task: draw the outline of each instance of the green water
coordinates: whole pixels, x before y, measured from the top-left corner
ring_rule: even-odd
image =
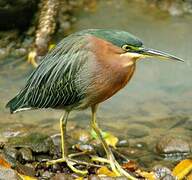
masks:
[[[95,8],[93,12],[82,10],[76,12],[77,21],[74,27],[74,31],[89,28],[110,28],[126,30],[141,38],[144,42],[145,46],[165,51],[184,59],[186,63],[178,63],[169,61],[165,62],[154,59],[146,59],[138,62],[136,73],[127,87],[122,90],[112,98],[102,104],[98,112],[98,119],[103,128],[111,131],[118,136],[122,136],[128,139],[131,144],[142,142],[147,144],[148,148],[144,149],[143,153],[148,155],[141,157],[141,162],[147,163],[152,160],[158,163],[158,157],[153,153],[155,145],[159,138],[166,134],[179,135],[191,139],[192,133],[190,125],[192,124],[192,35],[192,16],[178,17],[171,17],[167,14],[156,9],[149,8],[146,4],[133,3],[132,1],[124,0],[114,1],[100,1]],[[26,78],[31,70],[27,63],[22,63],[18,67],[17,63],[9,63],[0,67],[0,109],[0,140],[13,135],[30,131],[39,131],[51,134],[55,133],[59,131],[58,121],[61,111],[53,110],[42,110],[19,113],[14,115],[10,115],[4,106],[9,99],[15,95],[24,84]],[[80,122],[81,126],[87,128],[90,111],[87,110],[83,112],[74,112],[71,116],[71,121]],[[130,130],[143,131],[147,132],[146,136],[138,138],[132,137],[129,132]]]

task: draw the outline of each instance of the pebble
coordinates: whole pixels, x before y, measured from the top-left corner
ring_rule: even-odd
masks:
[[[95,152],[93,145],[89,144],[77,144],[73,147],[75,147],[75,149],[79,150],[85,152],[83,151],[91,152]]]
[[[170,180],[176,180],[176,179],[172,174],[171,170],[169,168],[161,166],[162,165],[156,165],[153,169],[156,177],[157,179]]]
[[[38,153],[46,153],[53,154],[54,150],[54,145],[52,139],[46,135],[45,135],[38,133],[32,133],[24,136],[20,136],[14,137],[8,139],[8,144],[16,148],[21,148],[23,147],[31,149],[33,152]]]
[[[53,178],[52,176],[51,180],[73,180],[74,179],[71,175],[62,173],[60,173],[56,174]]]
[[[20,180],[20,178],[14,170],[9,168],[6,168],[2,166],[0,166],[0,179],[3,180]]]
[[[156,150],[159,154],[167,156],[166,155],[170,156],[174,156],[172,157],[178,156],[179,159],[179,155],[180,156],[188,154],[191,152],[190,144],[185,140],[179,137],[167,136],[169,135],[162,137],[158,142],[156,146]]]
[[[128,147],[129,145],[129,144],[128,140],[124,139],[123,140],[119,140],[116,146],[119,147]]]
[[[75,129],[75,130],[70,132],[71,137],[76,140],[84,143],[88,142],[91,138],[90,134],[85,130],[83,129]]]
[[[42,179],[50,179],[52,176],[54,174],[48,171],[44,171],[46,172],[43,172],[42,177]]]
[[[31,150],[28,148],[21,148],[19,151],[21,155],[21,157],[23,160],[28,162],[33,160],[33,158]]]
[[[9,146],[5,146],[3,150],[4,154],[7,156],[12,158],[16,160],[17,159],[19,158],[20,154],[18,150],[13,147]]]

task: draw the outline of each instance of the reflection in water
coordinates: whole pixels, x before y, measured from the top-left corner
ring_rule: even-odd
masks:
[[[152,152],[157,141],[162,135],[169,134],[175,134],[190,138],[192,135],[191,131],[192,117],[192,83],[191,79],[192,71],[192,50],[192,36],[190,36],[192,27],[191,21],[192,17],[171,17],[157,10],[151,9],[142,4],[132,3],[125,0],[120,1],[116,4],[117,1],[100,1],[94,12],[76,12],[78,20],[75,26],[75,31],[88,28],[110,28],[126,30],[141,38],[146,46],[173,54],[186,60],[186,63],[169,62],[165,62],[154,59],[148,59],[138,62],[136,73],[129,85],[119,93],[111,99],[103,103],[98,114],[100,122],[107,129],[114,132],[119,136],[125,136],[130,138],[130,144],[143,143],[150,146],[150,148],[144,148],[143,152],[146,154],[141,161],[146,162],[156,157]],[[35,129],[50,134],[58,131],[58,119],[61,113],[55,110],[31,111],[10,115],[4,106],[8,100],[15,95],[22,86],[31,69],[27,64],[18,65],[13,61],[0,67],[0,109],[1,107],[0,116],[1,131],[11,132],[15,128],[22,132],[25,126],[32,131]],[[83,112],[73,113],[70,119],[75,119],[76,122],[81,121],[81,124],[87,127],[89,111],[87,110]],[[0,132],[0,140],[4,139],[4,134]],[[9,132],[7,136],[14,135]],[[118,128],[116,123],[118,120]]]

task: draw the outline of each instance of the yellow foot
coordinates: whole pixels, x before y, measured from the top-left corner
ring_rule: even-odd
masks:
[[[37,55],[38,54],[34,51],[30,51],[32,52],[29,52],[28,57],[27,61],[28,59],[28,63],[32,64],[34,67],[37,67],[38,65],[36,61]]]
[[[85,175],[89,172],[86,170],[80,170],[74,167],[75,164],[82,164],[82,163],[76,160],[71,159],[66,157],[67,158],[62,158],[54,160],[49,161],[46,163],[48,166],[53,165],[58,163],[62,163],[65,162],[70,169],[74,172],[78,174]]]
[[[112,157],[110,160],[96,156],[93,156],[91,157],[92,161],[95,161],[103,163],[108,163],[110,166],[112,171],[118,176],[126,176],[128,179],[133,180],[137,180],[137,178],[136,178],[128,173],[128,172],[124,170],[116,160]]]

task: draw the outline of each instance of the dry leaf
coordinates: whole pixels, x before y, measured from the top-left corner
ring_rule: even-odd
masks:
[[[24,175],[18,173],[19,177],[23,180],[39,180],[36,178]]]
[[[192,160],[188,159],[181,161],[173,170],[173,175],[177,177],[178,179],[179,180],[180,180],[186,177],[188,173],[189,174],[191,170],[192,172]]]
[[[123,168],[133,172],[134,171],[137,169],[138,169],[138,167],[136,163],[137,162],[132,161],[128,161],[130,162],[124,163],[122,165]]]
[[[147,172],[139,170],[135,171],[141,176],[148,180],[156,180],[156,178],[154,172]]]
[[[102,137],[105,139],[106,143],[114,148],[116,148],[116,145],[118,141],[119,141],[117,137],[112,134],[108,132],[101,131]],[[96,139],[98,139],[97,134],[96,135],[95,131],[92,130],[91,133],[92,137]]]
[[[100,175],[104,175],[112,177],[116,177],[116,174],[110,170],[105,166],[102,167],[97,170],[97,174]]]
[[[9,164],[6,160],[2,159],[4,158],[0,156],[0,165],[7,168],[11,168],[11,164]]]

